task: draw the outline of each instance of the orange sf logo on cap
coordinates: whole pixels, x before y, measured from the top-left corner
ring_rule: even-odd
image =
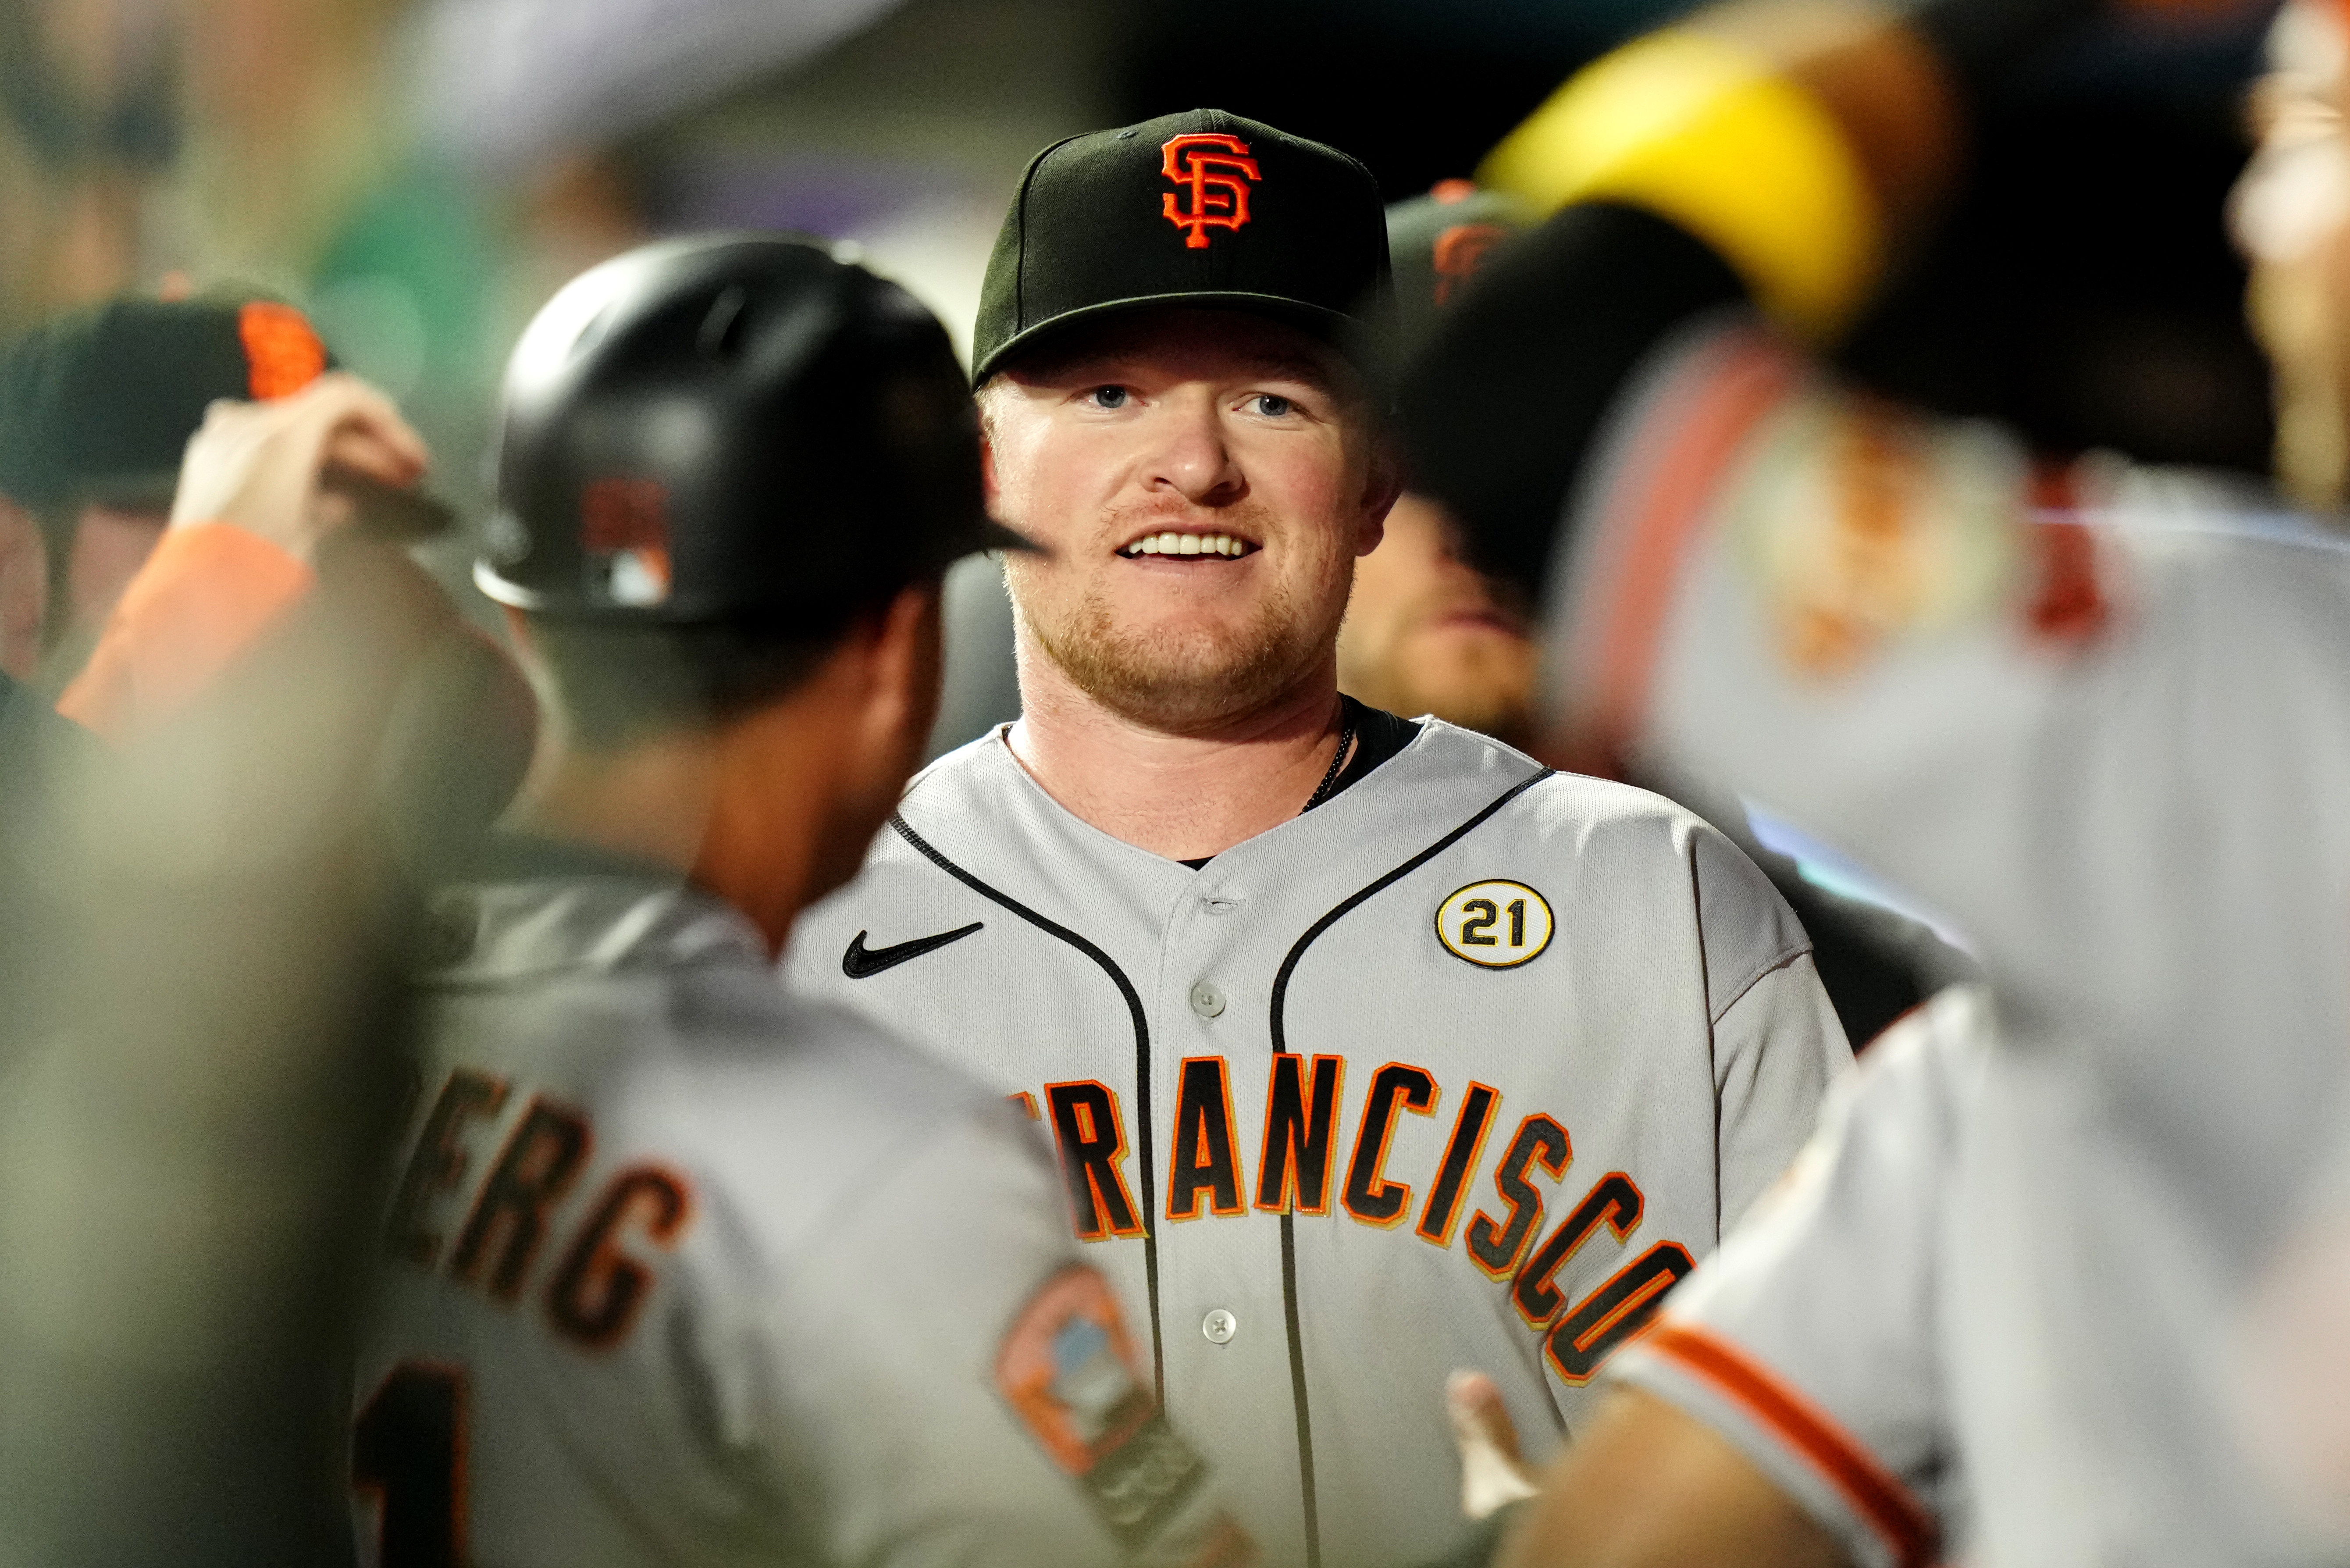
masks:
[[[1432,269],[1435,275],[1433,302],[1440,307],[1476,274],[1489,250],[1508,237],[1508,231],[1500,225],[1488,223],[1467,223],[1448,227],[1438,236],[1432,250]]]
[[[1205,230],[1211,225],[1236,231],[1250,221],[1249,182],[1261,180],[1261,171],[1246,143],[1226,133],[1184,133],[1162,144],[1162,175],[1184,190],[1162,194],[1162,214],[1173,224],[1188,231],[1186,248],[1206,248],[1211,243]],[[1188,212],[1180,204],[1186,190],[1191,202]]]
[[[293,307],[269,301],[254,301],[241,307],[238,319],[239,336],[247,358],[249,393],[255,401],[287,397],[311,384],[326,369],[327,353],[307,317]]]

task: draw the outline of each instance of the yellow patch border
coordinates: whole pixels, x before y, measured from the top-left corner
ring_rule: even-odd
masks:
[[[1482,878],[1457,888],[1440,902],[1431,921],[1440,944],[1454,957],[1481,970],[1498,971],[1520,968],[1544,953],[1556,934],[1556,913],[1544,896],[1529,885],[1510,878]],[[1524,894],[1542,909],[1546,925],[1541,941],[1523,956],[1503,962],[1492,962],[1461,950],[1445,930],[1444,915],[1462,895],[1486,888],[1508,888]]]

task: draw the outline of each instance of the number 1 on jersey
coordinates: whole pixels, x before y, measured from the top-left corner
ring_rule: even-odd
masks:
[[[407,1361],[398,1364],[378,1386],[354,1422],[351,1473],[353,1489],[373,1496],[379,1519],[380,1568],[460,1568],[465,1554],[469,1381],[463,1368],[432,1362]]]

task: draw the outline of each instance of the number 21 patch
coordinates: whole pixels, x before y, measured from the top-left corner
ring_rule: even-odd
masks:
[[[1530,887],[1511,880],[1486,880],[1462,887],[1441,902],[1435,918],[1436,933],[1448,951],[1468,962],[1490,969],[1512,968],[1531,961],[1547,948],[1554,930],[1554,915],[1544,898]]]

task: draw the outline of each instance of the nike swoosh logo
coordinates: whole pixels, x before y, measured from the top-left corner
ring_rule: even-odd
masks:
[[[984,922],[974,922],[962,928],[884,948],[868,950],[865,945],[868,932],[860,929],[845,952],[840,965],[847,978],[859,980],[879,974],[891,968],[936,950],[982,929]]]

